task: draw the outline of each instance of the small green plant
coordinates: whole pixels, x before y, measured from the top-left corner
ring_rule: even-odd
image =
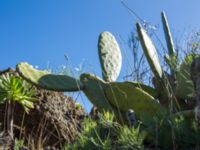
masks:
[[[178,116],[175,118],[170,118],[167,116],[161,119],[153,118],[146,118],[146,123],[149,125],[145,126],[141,126],[141,130],[146,131],[146,133],[148,133],[146,138],[148,142],[147,147],[150,146],[154,146],[154,147],[168,150],[169,149],[188,149],[198,147],[200,146],[199,138],[200,136],[200,130],[197,123],[194,119],[194,117],[180,115],[182,116]]]
[[[34,97],[34,91],[30,88],[30,84],[29,84],[20,77],[15,75],[11,73],[7,73],[0,76],[0,103],[6,103],[6,107],[5,118],[4,128],[5,134],[7,134],[13,139],[14,139],[13,130],[14,113],[15,103],[19,103],[24,108],[25,112],[27,112],[28,113],[30,109],[34,108],[34,104],[33,104],[36,99]]]
[[[15,139],[15,141],[14,150],[20,150],[20,147],[21,149],[24,145],[24,141],[23,140]]]
[[[86,150],[90,149],[109,150],[113,149],[114,150],[126,149],[139,150],[143,149],[143,142],[145,135],[145,134],[140,132],[139,127],[140,129],[139,125],[137,128],[128,128],[130,127],[120,125],[118,122],[114,121],[114,115],[108,112],[104,112],[106,113],[100,114],[100,119],[95,121],[88,118],[86,119],[83,124],[83,130],[78,137],[74,142],[74,143],[67,145],[62,149],[67,150],[76,150],[81,149]]]

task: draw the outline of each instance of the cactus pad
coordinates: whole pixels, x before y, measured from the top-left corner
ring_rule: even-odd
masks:
[[[176,72],[175,74],[177,67],[177,57],[176,55],[174,46],[173,41],[170,30],[166,16],[164,12],[162,12],[161,15],[163,27],[164,32],[167,46],[168,50],[168,54],[169,54],[168,60],[170,59],[170,61],[165,61],[167,62],[167,63],[170,67],[171,72],[173,77],[176,78]]]
[[[158,96],[158,95],[157,91],[153,88],[142,83],[136,82],[128,82],[130,83],[136,87],[144,91],[152,96],[152,97],[157,98]]]
[[[104,90],[107,84],[107,83],[98,77],[92,74],[86,73],[82,74],[80,77],[81,82],[85,85],[84,86],[83,91],[88,98],[91,102],[92,103],[96,106],[101,109],[110,110],[111,110],[111,106],[107,99],[106,99],[105,95]]]
[[[139,38],[145,55],[150,66],[156,78],[159,82],[162,80],[163,72],[160,64],[159,61],[156,49],[152,42],[150,38],[147,34],[145,30],[143,29],[139,23],[136,24],[136,25]]]
[[[102,75],[104,80],[110,82],[115,81],[118,77],[121,69],[122,61],[121,52],[118,44],[114,36],[109,32],[102,32],[99,37],[98,46],[98,50],[100,62],[102,70]]]
[[[39,87],[50,90],[59,91],[78,91],[83,88],[83,87],[79,80],[69,76],[63,75],[55,75],[50,73],[46,71],[40,71],[33,68],[32,66],[25,62],[24,62],[17,64],[17,70],[22,77],[26,80]]]
[[[175,55],[175,50],[171,34],[170,30],[166,16],[164,12],[162,12],[161,15],[163,27],[164,32],[167,45],[168,49],[168,52],[170,57]]]
[[[130,109],[132,109],[134,110],[137,117],[139,117],[143,114],[147,113],[147,114],[152,116],[160,112],[162,109],[161,105],[150,95],[141,89],[136,86],[131,82],[122,82],[124,83],[114,82],[116,83],[111,83],[110,82],[109,87],[106,88],[106,96],[110,103],[121,110],[126,111]]]

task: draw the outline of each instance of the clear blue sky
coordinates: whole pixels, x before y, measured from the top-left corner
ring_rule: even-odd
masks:
[[[11,66],[14,67],[18,63],[22,61],[26,61],[35,66],[36,64],[40,68],[46,68],[48,63],[50,63],[50,67],[55,68],[66,63],[64,56],[65,52],[69,56],[71,64],[74,68],[80,64],[84,59],[86,60],[85,65],[87,67],[86,71],[92,72],[100,76],[100,66],[98,61],[97,48],[97,41],[99,33],[106,30],[111,32],[118,37],[120,35],[125,42],[121,42],[122,51],[129,51],[127,49],[126,42],[130,33],[134,28],[135,20],[122,5],[120,0],[0,0],[0,50],[1,54],[0,65],[0,69],[4,69]],[[163,9],[168,16],[172,32],[176,35],[188,29],[199,29],[200,25],[200,0],[124,0],[128,5],[132,9],[142,18],[154,24],[161,24],[160,17],[160,13]],[[88,109],[92,106],[83,98]],[[163,36],[161,28],[160,26],[159,35]],[[123,61],[127,61],[125,57]]]

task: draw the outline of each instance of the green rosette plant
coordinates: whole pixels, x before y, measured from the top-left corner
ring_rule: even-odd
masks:
[[[26,113],[28,113],[30,109],[34,108],[34,103],[36,100],[36,98],[34,96],[34,92],[31,88],[30,84],[28,83],[20,77],[11,73],[6,73],[0,76],[0,103],[6,103],[5,117],[4,128],[5,134],[9,135],[12,139],[14,139],[13,130],[14,112],[15,104],[17,103],[21,105],[24,109]]]

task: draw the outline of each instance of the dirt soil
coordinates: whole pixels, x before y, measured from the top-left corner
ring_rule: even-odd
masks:
[[[83,108],[77,105],[74,100],[70,97],[66,96],[62,93],[49,91],[45,90],[37,89],[36,92],[36,96],[38,100],[35,104],[35,109],[30,111],[29,115],[26,114],[21,106],[17,104],[15,106],[14,123],[14,127],[15,137],[20,138],[24,137],[27,142],[32,145],[32,144],[36,145],[41,144],[44,146],[55,146],[57,147],[64,143],[71,142],[75,137],[80,130],[81,126],[81,122],[82,122],[86,114]],[[5,105],[1,104],[0,107],[0,121],[3,125],[4,119]]]

